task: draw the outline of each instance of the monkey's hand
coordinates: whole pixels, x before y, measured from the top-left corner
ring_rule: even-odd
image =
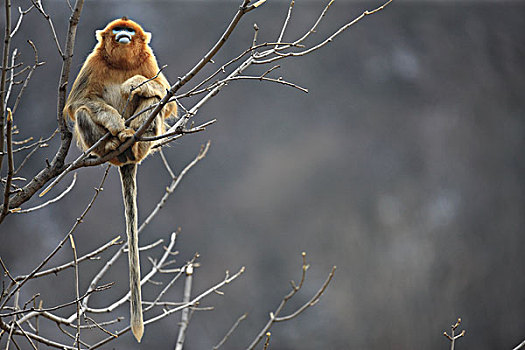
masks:
[[[120,145],[133,136],[135,132],[132,128],[127,128],[117,133],[114,137],[110,137],[106,143],[105,146],[105,152],[108,153],[112,151],[117,149]]]
[[[162,98],[165,92],[161,84],[160,84],[154,80],[147,79],[147,78],[141,75],[135,75],[127,80],[121,85],[122,93],[125,95],[139,96],[148,98],[155,97]]]
[[[136,131],[130,128],[127,128],[119,132],[117,136],[120,141],[123,142],[124,142],[133,136],[135,132]]]

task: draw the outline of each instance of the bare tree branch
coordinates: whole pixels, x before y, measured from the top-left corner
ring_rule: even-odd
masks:
[[[29,67],[29,72],[24,81],[23,85],[18,94],[13,107],[12,113],[15,114],[19,104],[22,96],[32,76],[32,75],[36,68],[44,64],[44,62],[39,62],[38,57],[38,51],[36,47],[32,41],[31,40],[27,40],[27,41],[32,48],[34,52],[35,58],[34,65]]]
[[[175,350],[182,350],[186,334],[186,330],[189,324],[190,318],[190,308],[182,309],[181,322],[180,320],[179,330]],[[186,277],[184,286],[183,303],[189,303],[191,297],[191,293],[193,276],[194,269],[191,263],[184,268]]]
[[[467,332],[464,330],[460,331],[462,332],[456,335],[455,332],[456,330],[459,326],[461,322],[461,318],[458,318],[457,322],[454,324],[450,326],[451,330],[451,334],[450,335],[446,332],[443,333],[444,336],[450,340],[451,344],[450,350],[454,350],[455,346],[455,341],[460,338],[464,336]]]
[[[292,289],[281,301],[281,302],[274,312],[270,312],[270,318],[263,328],[254,339],[247,349],[251,350],[255,348],[267,333],[275,322],[287,321],[297,316],[308,308],[316,304],[324,292],[334,276],[336,267],[334,266],[323,284],[317,293],[306,303],[288,316],[282,317],[278,317],[287,303],[302,287],[306,278],[306,272],[309,267],[306,262],[306,253],[302,252],[302,256],[303,262],[301,279],[298,285],[292,282]]]
[[[521,349],[525,347],[525,340],[522,342],[514,348],[513,349],[513,350],[517,350]]]
[[[27,10],[23,11],[20,6],[19,8],[18,6],[18,10],[20,14],[19,18],[15,26],[10,35],[10,36],[12,39],[20,27],[21,24],[24,16],[31,11],[34,7],[34,5],[31,5]]]
[[[122,244],[122,241],[119,241],[121,236],[117,236],[117,237],[113,239],[99,248],[77,259],[78,264],[79,263],[86,260],[92,259],[109,248],[113,246]],[[34,274],[32,278],[37,278],[45,276],[51,274],[55,274],[66,269],[74,266],[74,261],[61,265],[41,272],[39,272]],[[26,278],[27,274],[22,276],[18,276],[13,280],[20,281]]]
[[[31,0],[32,3],[35,8],[39,11],[49,24],[53,39],[59,53],[63,60],[65,57],[59,42],[51,17],[46,13],[43,7],[41,0]]]
[[[218,350],[229,338],[237,328],[242,321],[246,319],[248,314],[246,313],[242,315],[241,315],[229,330],[223,338],[218,344],[213,347],[213,350]]]
[[[99,292],[110,288],[114,284],[112,283],[97,287],[92,290],[88,290],[84,295],[78,297],[72,301],[52,307],[46,308],[41,307],[37,309],[33,307],[28,309],[16,310],[12,312],[1,314],[0,317],[5,317],[27,313],[32,313],[25,316],[21,321],[22,323],[27,321],[28,319],[36,316],[38,313],[45,314],[51,311],[55,311],[75,304],[82,301],[86,298],[91,294],[95,292]],[[61,323],[67,323],[66,321]]]
[[[81,305],[79,287],[79,278],[78,263],[76,247],[73,235],[69,235],[71,246],[73,253],[74,268],[75,274],[74,283],[76,299],[77,299],[76,306],[77,319],[76,327],[77,325],[76,333],[74,339],[77,345],[77,349],[80,350],[80,343],[81,345],[80,336],[80,327],[81,323],[80,316],[80,311]]]
[[[12,131],[13,123],[12,112],[8,107],[7,112],[6,138],[8,159],[8,171],[5,188],[4,189],[3,209],[0,215],[0,224],[6,216],[8,212],[9,208],[10,195],[11,185],[14,173],[14,165],[12,147]]]
[[[4,128],[6,118],[6,114],[4,114],[5,108],[6,84],[6,79],[8,68],[8,63],[10,47],[11,31],[11,0],[5,0],[5,28],[4,41],[2,61],[2,66],[0,78],[0,111],[1,115],[0,120],[0,172],[1,172],[3,163],[4,141],[5,143]]]
[[[23,214],[35,211],[43,208],[49,205],[58,201],[67,195],[74,187],[76,183],[77,178],[77,174],[75,173],[73,177],[73,179],[70,185],[61,193],[56,197],[41,204],[37,206],[31,208],[25,209],[15,210],[17,209],[12,209],[12,212],[19,214]],[[37,151],[37,148],[33,149]]]

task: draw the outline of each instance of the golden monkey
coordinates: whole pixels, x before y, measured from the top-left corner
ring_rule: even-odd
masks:
[[[129,126],[125,126],[125,120],[160,100],[170,86],[163,74],[159,74],[159,68],[155,57],[149,45],[151,34],[146,32],[135,22],[124,17],[111,22],[102,30],[96,31],[97,44],[83,65],[73,85],[65,106],[64,113],[75,122],[74,132],[79,146],[85,151],[109,131],[112,137],[93,150],[94,155],[102,156],[115,149],[133,135],[148,117],[148,113],[144,113],[130,122]],[[152,142],[136,142],[128,149],[118,156],[109,161],[120,168],[129,252],[131,328],[136,339],[140,342],[144,330],[142,313],[140,279],[140,269],[138,245],[136,192],[136,166],[150,153]],[[149,136],[162,135],[165,131],[164,119],[176,114],[177,108],[176,103],[172,102],[165,106],[150,126],[144,135]]]

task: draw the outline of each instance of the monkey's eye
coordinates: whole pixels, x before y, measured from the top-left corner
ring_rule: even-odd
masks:
[[[122,27],[115,27],[112,31],[113,34],[116,34],[122,31],[125,31],[133,35],[135,34],[135,30],[131,29],[132,28]]]

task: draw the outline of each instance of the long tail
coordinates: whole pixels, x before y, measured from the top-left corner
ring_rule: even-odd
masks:
[[[128,252],[129,262],[130,283],[131,301],[130,305],[131,317],[131,329],[138,342],[140,342],[144,331],[141,298],[140,275],[140,268],[138,242],[137,221],[138,223],[136,196],[137,198],[136,183],[136,176],[137,164],[128,164],[119,167],[121,177],[123,197],[125,209],[126,226],[129,254]]]

